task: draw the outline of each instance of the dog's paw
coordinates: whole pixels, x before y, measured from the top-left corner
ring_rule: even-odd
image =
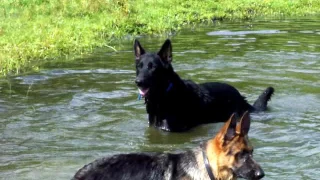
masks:
[[[166,119],[164,119],[163,121],[162,119],[161,129],[165,131],[171,131],[169,127],[168,123]]]

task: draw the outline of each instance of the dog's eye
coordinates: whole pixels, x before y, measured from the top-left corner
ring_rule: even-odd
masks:
[[[152,69],[153,68],[153,64],[151,63],[148,64],[148,69]]]
[[[250,152],[247,150],[243,150],[239,152],[236,154],[236,157],[239,159],[247,158],[246,157],[250,155]]]
[[[141,68],[143,67],[143,63],[142,62],[138,64],[138,67]]]

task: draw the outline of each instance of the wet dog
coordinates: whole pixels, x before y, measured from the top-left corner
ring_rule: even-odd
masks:
[[[138,40],[135,40],[134,47],[136,70],[136,78],[135,82],[138,88],[140,96],[145,97],[146,108],[148,115],[149,125],[167,131],[177,132],[186,131],[198,125],[202,124],[220,122],[225,122],[234,111],[237,115],[242,114],[247,110],[251,112],[265,111],[267,108],[267,103],[270,99],[274,91],[274,87],[268,87],[259,97],[252,106],[245,99],[234,87],[225,83],[213,82],[209,82],[201,84],[197,84],[190,80],[184,80],[180,78],[178,74],[174,72],[172,65],[172,49],[171,42],[168,38],[157,53],[149,53],[145,51]]]
[[[256,180],[260,179],[264,177],[264,172],[260,165],[253,159],[253,148],[250,144],[248,137],[248,133],[250,126],[250,117],[247,111],[241,118],[239,123],[237,123],[238,119],[233,114],[220,130],[215,137],[202,144],[198,147],[181,153],[142,153],[120,154],[98,159],[80,169],[74,176],[72,180],[234,180],[238,178],[242,178]]]

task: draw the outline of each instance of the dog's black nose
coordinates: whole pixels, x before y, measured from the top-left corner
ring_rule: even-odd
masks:
[[[137,86],[141,86],[142,84],[142,80],[138,79],[136,79],[135,82]]]
[[[265,175],[263,170],[262,169],[260,170],[255,171],[255,173],[254,176],[255,174],[255,179],[260,179],[264,177]]]

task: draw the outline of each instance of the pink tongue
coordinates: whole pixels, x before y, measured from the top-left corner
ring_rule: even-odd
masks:
[[[144,90],[138,89],[140,94],[143,96],[145,96],[145,95],[148,91],[148,89]]]

